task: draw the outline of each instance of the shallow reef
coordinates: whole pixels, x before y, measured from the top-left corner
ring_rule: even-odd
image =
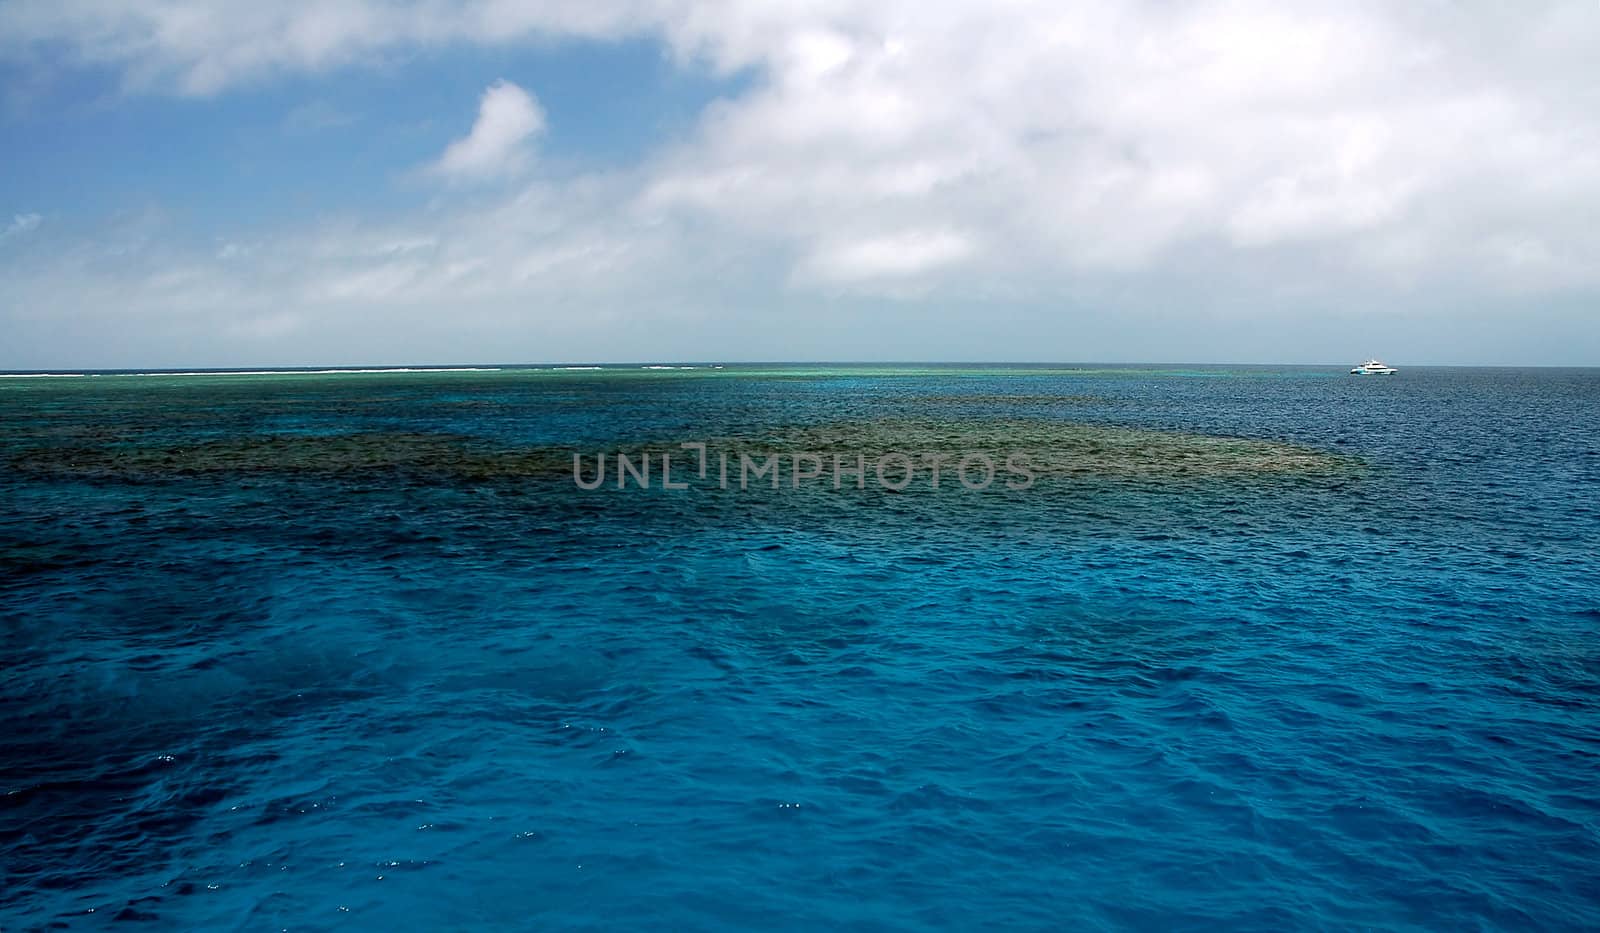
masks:
[[[1123,477],[1249,476],[1267,474],[1336,475],[1361,469],[1361,460],[1300,445],[1265,440],[1044,419],[875,419],[789,429],[757,439],[729,438],[707,443],[710,450],[725,449],[735,454],[752,447],[782,453],[813,452],[854,457],[862,454],[870,464],[886,454],[901,453],[917,458],[941,457],[952,466],[969,454],[985,454],[998,464],[1013,454],[1024,455],[1038,476]]]
[[[927,465],[937,460],[951,471],[968,455],[982,456],[1001,468],[1011,456],[1021,457],[1036,477],[1171,479],[1349,475],[1363,466],[1356,458],[1277,441],[1041,419],[871,419],[786,427],[704,439],[710,463],[725,457],[737,469],[742,457],[761,458],[777,454],[786,484],[795,456],[814,455],[830,465],[834,457],[852,466],[864,460],[871,471],[884,456],[903,455],[923,480],[932,479]],[[63,435],[58,429],[12,448],[9,466],[27,475],[157,481],[196,475],[351,475],[396,473],[445,481],[571,476],[574,454],[592,466],[598,455],[625,455],[636,463],[648,457],[658,471],[662,456],[671,454],[676,478],[685,478],[698,463],[698,450],[683,449],[680,442],[629,443],[584,449],[554,445],[513,446],[462,434],[414,432],[368,432],[348,434],[251,434],[174,443],[139,439],[109,428],[97,442],[88,429]],[[894,460],[894,469],[903,474],[905,460]]]

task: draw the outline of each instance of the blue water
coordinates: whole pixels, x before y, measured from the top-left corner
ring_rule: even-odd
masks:
[[[132,926],[244,929],[657,928],[671,929],[1600,928],[1600,370],[1415,369],[1364,379],[1331,369],[732,368],[719,370],[0,379],[0,930]],[[894,421],[1135,427],[1160,437],[1229,436],[1310,448],[1327,469],[1255,474],[1135,460],[1024,490],[580,490],[539,453],[734,437],[764,439]]]

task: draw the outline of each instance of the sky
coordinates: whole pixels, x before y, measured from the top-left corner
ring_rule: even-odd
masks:
[[[1210,2],[800,2],[323,0],[312,5],[231,0],[0,0],[0,369],[459,363],[799,360],[1324,363],[1600,365],[1600,6],[1586,2]]]

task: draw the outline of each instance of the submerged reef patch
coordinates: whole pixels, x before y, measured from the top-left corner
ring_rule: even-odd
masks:
[[[967,456],[982,456],[1002,470],[1008,462],[1025,462],[1035,478],[1133,479],[1142,481],[1348,475],[1362,467],[1359,459],[1279,441],[1040,419],[892,419],[857,420],[777,428],[742,434],[586,448],[562,445],[516,446],[461,434],[416,432],[332,434],[256,434],[198,439],[190,443],[150,442],[113,434],[97,445],[58,436],[12,447],[9,468],[35,476],[161,481],[193,476],[312,475],[344,476],[401,474],[413,479],[446,481],[565,477],[572,473],[575,457],[617,456],[658,466],[671,457],[674,479],[706,479],[716,468],[702,469],[701,446],[707,463],[777,457],[786,487],[796,458],[836,459],[871,469],[887,457],[900,475],[908,464],[924,483],[933,481],[932,463],[952,469]]]

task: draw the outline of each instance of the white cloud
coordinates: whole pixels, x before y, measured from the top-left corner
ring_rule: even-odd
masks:
[[[695,307],[896,295],[947,308],[977,299],[1059,308],[1064,294],[1101,306],[1190,308],[1199,297],[1234,314],[1306,315],[1308,305],[1410,308],[1421,295],[1497,306],[1514,321],[1529,297],[1600,293],[1600,233],[1588,216],[1600,198],[1600,115],[1592,91],[1600,66],[1600,14],[1591,3],[1541,2],[1510,8],[1327,0],[1284,7],[1268,0],[923,2],[776,4],[636,0],[619,4],[335,0],[312,7],[289,4],[13,0],[0,6],[0,59],[64,48],[70,60],[118,69],[136,92],[214,94],[277,76],[391,61],[414,49],[645,36],[660,42],[683,68],[751,69],[741,93],[710,105],[693,131],[620,170],[542,179],[531,158],[546,121],[534,97],[504,81],[484,92],[474,126],[429,168],[450,181],[522,178],[477,200],[447,198],[383,226],[225,232],[253,245],[202,291],[192,278],[161,285],[176,306],[202,294],[246,314],[294,303],[306,328],[319,316],[468,299],[492,315],[573,314],[561,327],[604,329],[615,315],[678,314]],[[194,257],[174,253],[159,260],[191,270]]]
[[[511,82],[500,80],[489,86],[481,96],[477,117],[468,135],[451,143],[429,171],[457,182],[503,178],[520,173],[531,160],[531,143],[545,129],[545,116],[536,99],[529,93]]]
[[[41,221],[41,215],[35,213],[15,214],[11,222],[0,231],[0,242],[16,237],[24,235],[38,227]]]
[[[886,235],[823,243],[803,261],[800,267],[803,276],[834,283],[869,282],[919,276],[963,260],[974,252],[975,246],[969,236],[950,230],[912,230]]]
[[[291,73],[325,73],[341,67],[378,62],[392,50],[457,43],[505,44],[541,37],[612,39],[649,32],[682,15],[682,2],[643,0],[596,4],[580,0],[546,0],[536,3],[478,0],[442,4],[433,0],[324,0],[316,4],[262,3],[251,0],[9,0],[0,6],[0,55],[20,56],[45,45],[79,63],[120,68],[132,90],[173,90],[190,96],[212,96],[236,87]]]
[[[1571,75],[1595,72],[1586,54],[1600,54],[1600,14],[1587,18],[1587,41],[1573,40],[1570,8],[1544,6],[1505,26],[1497,50],[1449,32],[1450,23],[1376,4],[1324,4],[1286,13],[1275,3],[1241,1],[1171,5],[1129,3],[968,5],[944,4],[790,13],[794,22],[773,26],[769,9],[760,30],[729,27],[711,47],[739,47],[732,59],[759,59],[768,80],[709,116],[698,139],[664,161],[646,196],[655,204],[712,215],[749,233],[792,244],[809,266],[838,271],[861,265],[834,245],[839,230],[896,228],[972,230],[995,263],[972,266],[975,276],[1003,272],[1045,282],[1145,271],[1188,249],[1220,242],[1244,262],[1304,243],[1317,243],[1356,277],[1391,276],[1401,251],[1388,251],[1386,264],[1370,265],[1371,243],[1399,235],[1422,245],[1410,253],[1422,276],[1443,276],[1466,262],[1477,272],[1484,243],[1500,226],[1561,223],[1600,194],[1600,118],[1581,98],[1559,101]],[[1600,259],[1600,237],[1588,233],[1567,246]],[[1537,195],[1538,188],[1562,188],[1570,199],[1564,207]],[[1550,18],[1565,25],[1560,49],[1551,50]],[[917,268],[917,249],[900,250],[908,270]],[[1565,56],[1566,68],[1551,68],[1549,55]]]

